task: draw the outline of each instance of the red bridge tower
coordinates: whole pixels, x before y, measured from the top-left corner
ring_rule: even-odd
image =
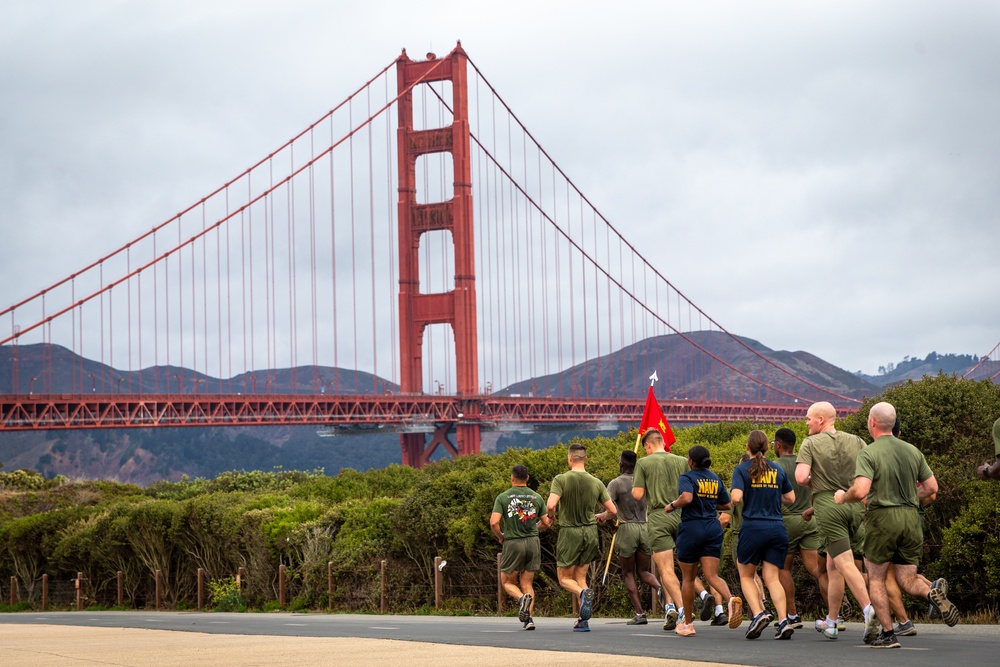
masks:
[[[404,393],[422,393],[422,351],[424,332],[428,324],[450,323],[455,343],[456,388],[458,397],[478,395],[477,332],[473,220],[467,80],[467,57],[460,44],[445,58],[438,61],[431,53],[426,61],[411,61],[404,51],[397,61],[398,92],[402,93],[417,81],[422,85],[436,81],[451,81],[453,124],[441,128],[413,130],[413,89],[403,94],[398,103],[398,131],[397,142],[399,181],[398,217],[400,286],[399,295],[401,363],[400,390]],[[440,444],[454,456],[479,453],[481,436],[479,424],[462,423],[461,416],[458,422],[439,423],[429,443],[423,433],[401,434],[402,464],[421,468]],[[455,273],[453,291],[427,294],[420,293],[419,254],[420,236],[436,229],[450,232],[454,250]],[[450,153],[452,157],[454,190],[453,197],[445,202],[418,204],[416,197],[416,161],[420,156],[434,153]],[[448,439],[454,427],[458,447]]]

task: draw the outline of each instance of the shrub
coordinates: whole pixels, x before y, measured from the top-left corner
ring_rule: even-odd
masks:
[[[207,585],[215,611],[220,612],[245,612],[247,608],[239,587],[234,576],[224,578],[209,580]]]

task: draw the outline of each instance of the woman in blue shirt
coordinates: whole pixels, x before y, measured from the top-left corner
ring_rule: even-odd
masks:
[[[743,503],[742,512],[743,521],[737,552],[737,563],[743,594],[746,598],[753,616],[746,635],[746,639],[756,639],[773,619],[763,606],[754,579],[759,564],[763,561],[762,576],[780,620],[775,639],[789,639],[794,630],[788,621],[784,591],[779,580],[779,572],[783,566],[788,548],[788,538],[781,512],[781,504],[794,502],[794,492],[785,472],[781,467],[765,458],[769,443],[766,435],[761,430],[754,430],[748,435],[747,451],[752,459],[740,464],[733,472],[732,504]]]
[[[682,589],[685,617],[676,630],[677,635],[690,636],[696,634],[693,624],[693,602],[695,590],[695,582],[700,564],[707,583],[728,599],[729,627],[738,627],[742,620],[742,599],[731,595],[728,585],[718,574],[723,540],[723,533],[717,512],[731,508],[729,495],[720,479],[709,470],[711,460],[709,450],[701,445],[690,448],[688,455],[689,471],[680,476],[678,485],[680,494],[676,500],[668,504],[665,510],[669,512],[683,508],[676,543],[675,555],[683,575]]]

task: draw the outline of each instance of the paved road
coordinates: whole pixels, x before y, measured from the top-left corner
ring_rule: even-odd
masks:
[[[851,624],[837,641],[826,640],[807,625],[788,641],[774,641],[768,632],[753,643],[744,639],[745,623],[740,631],[696,622],[698,633],[695,638],[684,638],[663,631],[655,621],[644,627],[626,626],[623,619],[591,619],[592,633],[571,633],[572,618],[538,618],[535,632],[523,632],[515,618],[298,614],[281,613],[239,614],[183,612],[69,612],[0,614],[0,623],[86,626],[112,628],[137,628],[259,636],[352,637],[406,640],[470,646],[487,646],[656,657],[774,667],[832,664],[872,667],[937,667],[966,664],[973,665],[1000,664],[1000,626],[947,626],[936,624],[918,625],[918,636],[901,638],[902,650],[876,650],[862,645],[860,623]]]

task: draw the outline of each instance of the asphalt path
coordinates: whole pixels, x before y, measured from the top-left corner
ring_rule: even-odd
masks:
[[[0,623],[37,625],[151,629],[237,635],[301,637],[349,637],[387,639],[460,645],[628,655],[773,667],[819,665],[937,667],[962,664],[975,665],[1000,664],[1000,627],[993,625],[961,625],[951,628],[941,624],[917,624],[918,635],[900,638],[902,649],[878,650],[865,646],[861,640],[861,623],[851,623],[836,641],[827,640],[808,623],[788,641],[775,641],[769,629],[756,641],[745,640],[746,620],[741,628],[713,627],[696,620],[697,635],[688,639],[662,630],[660,623],[652,619],[648,626],[628,626],[623,619],[590,619],[591,633],[572,633],[573,618],[536,618],[536,631],[523,632],[516,618],[272,613],[124,612],[25,612],[0,614]]]

